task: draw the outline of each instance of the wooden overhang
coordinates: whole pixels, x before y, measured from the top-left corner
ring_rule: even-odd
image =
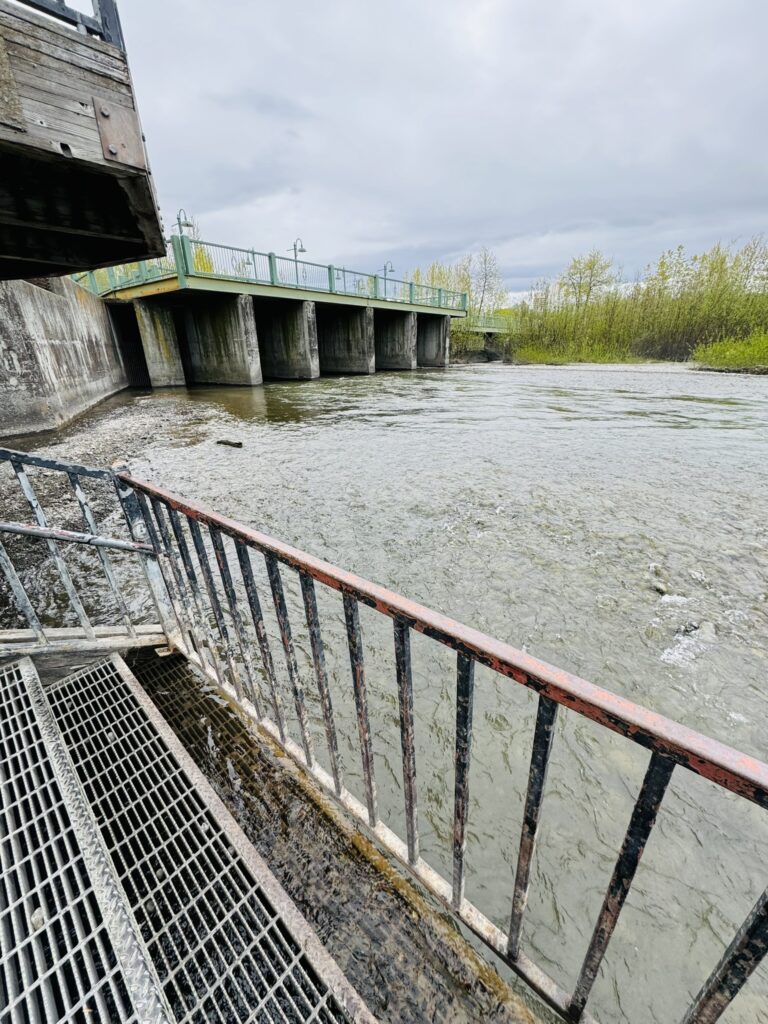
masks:
[[[128,66],[118,26],[117,44],[90,32],[90,23],[95,21],[50,0],[33,6],[65,11],[82,18],[77,26],[31,9],[28,4],[0,0],[0,280],[61,274],[152,257],[165,253],[160,219]]]

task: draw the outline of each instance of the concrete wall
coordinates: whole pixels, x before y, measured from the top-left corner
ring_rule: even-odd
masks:
[[[190,383],[245,385],[258,385],[263,381],[252,298],[247,295],[226,295],[209,294],[197,298],[186,307],[184,315],[188,361],[191,377]]]
[[[267,379],[315,379],[320,373],[315,303],[310,301],[270,299],[266,300],[254,300],[254,308],[263,376]]]
[[[152,387],[182,386],[186,383],[172,307],[161,300],[139,299],[134,302],[135,312],[150,381]]]
[[[450,327],[451,319],[449,315],[435,314],[419,314],[417,316],[417,360],[418,366],[430,367],[435,366],[443,367],[448,365],[450,345]]]
[[[54,429],[106,397],[127,386],[128,380],[105,304],[67,278],[45,280],[39,285],[24,281],[0,282],[0,436]]]
[[[375,372],[374,310],[370,307],[357,307],[316,303],[316,312],[320,373],[367,374]]]
[[[377,370],[390,369],[401,369],[412,370],[417,367],[417,314],[409,311],[376,309],[374,313],[375,363]]]

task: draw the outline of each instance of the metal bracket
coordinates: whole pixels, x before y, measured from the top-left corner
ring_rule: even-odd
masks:
[[[133,108],[122,106],[109,99],[93,97],[93,105],[104,157],[108,161],[144,170],[148,168],[143,138],[137,113]]]

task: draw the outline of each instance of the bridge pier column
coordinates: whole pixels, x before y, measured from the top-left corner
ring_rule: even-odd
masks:
[[[391,369],[414,370],[417,366],[417,314],[409,311],[376,309],[374,313],[375,357],[376,370]]]
[[[259,343],[262,371],[265,378],[282,379],[314,379],[320,375],[320,369],[315,305],[313,301],[270,299],[253,301]]]
[[[451,316],[441,314],[426,314],[418,313],[417,318],[417,362],[420,367],[446,366],[449,360],[450,340],[450,328]]]
[[[195,297],[185,311],[185,320],[188,360],[192,382],[197,383],[254,386],[262,383],[262,372],[252,298],[247,295],[207,294]]]
[[[375,372],[376,365],[374,327],[374,310],[370,307],[359,307],[340,305],[330,305],[318,303],[316,307],[320,373],[369,374]]]
[[[156,300],[137,299],[133,303],[150,383],[153,388],[173,386],[184,386],[186,382],[172,309]]]

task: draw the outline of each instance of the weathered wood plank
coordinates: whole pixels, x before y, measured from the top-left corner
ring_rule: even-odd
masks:
[[[14,56],[13,72],[21,92],[26,84],[44,92],[57,92],[90,103],[94,95],[102,95],[125,106],[135,106],[130,86],[105,77],[94,80],[94,76],[86,75],[78,69],[67,70],[64,66],[57,69],[47,68],[42,73],[38,64],[24,56]]]
[[[65,93],[53,85],[22,73],[19,77],[23,79],[23,90],[26,99],[35,102],[86,116],[94,117],[94,107],[91,99],[75,97]]]
[[[95,81],[112,80],[127,85],[130,81],[126,63],[119,67],[113,67],[89,60],[84,60],[76,51],[57,53],[54,48],[32,47],[27,41],[8,31],[4,26],[0,26],[0,33],[4,38],[12,64],[15,59],[24,59],[41,67],[56,69],[64,68],[76,70],[84,75],[92,76]]]

